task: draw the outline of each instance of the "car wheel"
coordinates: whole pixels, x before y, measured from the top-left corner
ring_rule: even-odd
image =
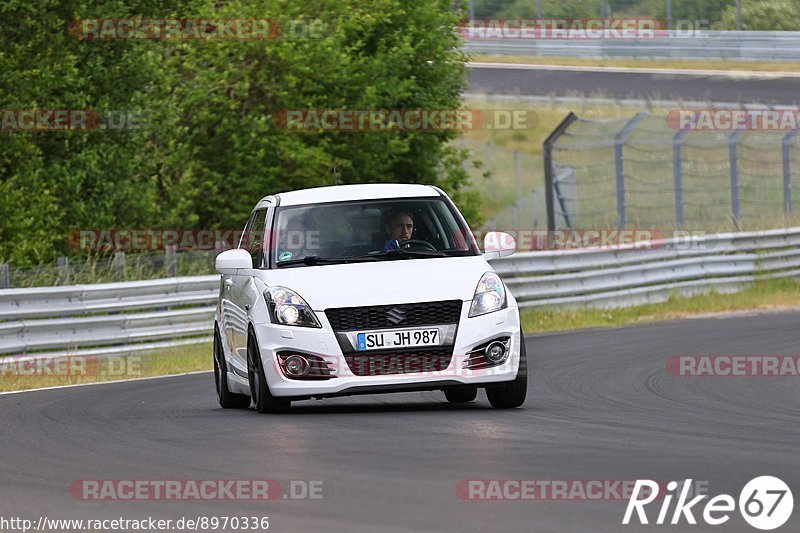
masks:
[[[215,326],[213,346],[215,384],[220,406],[225,409],[236,408],[247,408],[250,404],[250,398],[245,395],[231,393],[228,387],[227,372],[227,366],[220,336],[217,327]]]
[[[465,387],[463,388],[459,388],[445,389],[444,393],[447,400],[451,403],[465,403],[473,401],[476,399],[478,391],[477,387]]]
[[[288,409],[290,405],[290,401],[274,397],[270,392],[266,379],[258,346],[252,333],[248,334],[247,351],[248,375],[252,400],[258,413],[273,413],[282,412]]]
[[[491,405],[495,408],[515,408],[520,406],[525,402],[527,391],[527,356],[524,335],[520,329],[520,337],[521,341],[519,366],[517,376],[513,381],[494,386],[486,387],[486,394]]]

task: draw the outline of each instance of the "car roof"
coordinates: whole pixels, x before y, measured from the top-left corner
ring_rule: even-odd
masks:
[[[346,201],[414,197],[436,197],[444,194],[437,188],[432,186],[419,184],[405,184],[380,183],[376,184],[359,184],[319,187],[286,192],[275,195],[279,200],[279,205],[284,206]]]

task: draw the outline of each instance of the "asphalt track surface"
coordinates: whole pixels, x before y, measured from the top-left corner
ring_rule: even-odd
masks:
[[[794,489],[796,503],[800,497],[800,417],[798,377],[713,378],[669,376],[665,362],[672,355],[723,354],[796,354],[800,314],[788,313],[719,319],[702,319],[616,329],[527,337],[532,375],[524,408],[506,411],[491,409],[482,391],[475,404],[449,405],[438,392],[351,397],[295,403],[290,414],[258,415],[254,410],[223,410],[217,406],[211,373],[152,380],[0,395],[0,517],[47,518],[176,518],[203,516],[270,516],[270,531],[635,531],[645,528],[620,525],[626,501],[463,501],[456,495],[455,484],[464,479],[620,480],[641,478],[708,481],[709,493],[738,495],[747,480],[760,475],[778,475]],[[109,502],[73,500],[68,491],[71,481],[85,479],[262,479],[323,481],[323,500],[229,501],[180,502],[172,501]],[[753,531],[736,512],[725,526],[671,526],[672,531]],[[783,530],[797,530],[800,503]]]
[[[618,99],[666,100],[693,102],[716,102],[750,104],[795,105],[800,104],[800,78],[792,77],[768,79],[737,76],[701,75],[689,75],[677,73],[649,74],[605,72],[601,71],[589,72],[481,67],[470,69],[469,93],[477,94],[530,96],[595,97]]]

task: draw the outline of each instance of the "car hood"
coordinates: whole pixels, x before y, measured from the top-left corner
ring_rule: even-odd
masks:
[[[283,286],[295,291],[316,311],[322,311],[328,308],[377,305],[458,299],[463,301],[472,299],[481,276],[492,269],[482,255],[462,257],[421,259],[402,259],[363,263],[293,267],[266,271],[265,282],[270,286]]]

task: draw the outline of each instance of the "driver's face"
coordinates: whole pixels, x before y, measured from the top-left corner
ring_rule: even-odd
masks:
[[[400,213],[389,222],[389,231],[390,239],[402,241],[411,239],[414,226],[413,221],[410,216]]]

